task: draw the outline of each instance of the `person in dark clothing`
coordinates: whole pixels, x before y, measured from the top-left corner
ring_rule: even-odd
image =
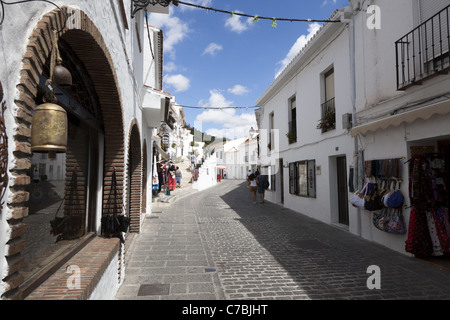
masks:
[[[268,184],[268,176],[266,175],[259,175],[256,177],[258,188],[258,193],[260,197],[261,203],[264,203],[265,193],[266,188]]]

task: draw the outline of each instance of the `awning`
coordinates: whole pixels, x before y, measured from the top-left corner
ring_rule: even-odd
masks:
[[[351,135],[354,137],[359,134],[366,135],[369,131],[374,132],[380,129],[384,130],[390,127],[395,127],[400,125],[403,123],[412,123],[419,119],[427,120],[435,115],[446,115],[450,113],[450,100],[446,100],[446,101],[431,105],[395,115],[382,119],[358,126],[357,126],[351,130]]]
[[[228,168],[224,166],[223,166],[217,166],[217,169],[222,170],[224,170]]]

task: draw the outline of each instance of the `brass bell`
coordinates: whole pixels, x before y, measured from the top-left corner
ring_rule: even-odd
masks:
[[[61,65],[61,63],[58,63],[55,67],[53,73],[53,82],[60,86],[72,86],[72,78],[71,74],[68,69]]]
[[[52,103],[45,103],[38,106],[34,111],[32,122],[31,135],[31,151],[35,153],[65,153],[67,149],[68,124],[67,113],[63,108],[56,104]]]

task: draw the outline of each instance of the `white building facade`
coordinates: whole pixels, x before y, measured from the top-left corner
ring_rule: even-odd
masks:
[[[162,93],[162,31],[155,29],[147,29],[143,10],[136,10],[133,1],[127,0],[113,2],[80,0],[76,5],[61,0],[58,8],[50,3],[36,2],[2,7],[1,54],[6,64],[0,71],[1,102],[3,106],[2,141],[7,150],[2,149],[3,177],[0,223],[0,295],[2,299],[88,299],[113,298],[123,280],[124,270],[124,243],[119,240],[119,234],[128,239],[124,232],[107,238],[102,220],[105,214],[125,214],[130,220],[129,232],[138,233],[146,215],[151,213],[151,192],[147,192],[147,181],[151,181],[153,128],[159,126],[166,95]],[[45,159],[32,152],[30,142],[34,112],[50,89],[46,82],[51,76],[57,46],[64,66],[72,75],[72,86],[64,87],[52,79],[58,103],[67,113],[67,146],[65,154],[56,156],[50,153]],[[46,179],[33,183],[31,169],[40,165]],[[76,288],[66,285],[67,276],[79,276],[84,280]],[[50,294],[56,284],[62,291],[56,297]],[[48,277],[61,279],[60,283],[46,281]],[[67,266],[75,273],[65,275]],[[119,196],[110,196],[116,188]],[[113,198],[117,206],[110,207]],[[86,265],[86,256],[92,263]]]
[[[428,248],[411,248],[415,234],[408,233],[411,224],[417,223],[417,211],[444,212],[448,207],[447,182],[449,178],[449,164],[450,110],[449,43],[450,39],[449,16],[449,2],[445,0],[363,1],[351,0],[349,6],[334,13],[329,20],[339,20],[343,23],[325,23],[319,31],[256,102],[263,107],[256,111],[260,132],[260,164],[270,170],[272,187],[266,194],[267,199],[327,223],[340,226],[352,233],[405,254],[437,254]],[[356,208],[348,203],[354,192],[362,188],[363,183],[371,182],[380,185],[384,181],[390,182],[391,190],[399,190],[405,198],[400,209],[407,230],[399,234],[377,229],[373,218],[382,212]],[[418,183],[417,179],[433,175],[432,182]],[[428,170],[419,170],[419,163],[429,163]],[[322,121],[317,127],[317,120],[329,117],[333,121]],[[375,171],[383,166],[387,171]],[[335,111],[327,114],[332,105]],[[431,196],[426,191],[435,190]]]
[[[356,124],[351,133],[359,142],[359,151],[365,166],[375,161],[390,159],[398,159],[400,166],[398,175],[402,182],[400,189],[406,200],[402,209],[406,226],[412,228],[417,212],[422,215],[448,207],[448,202],[450,127],[450,77],[448,73],[450,66],[450,31],[449,24],[450,2],[446,0],[433,0],[393,1],[377,0],[370,3],[376,11],[364,12],[368,5],[367,1],[351,1],[352,5],[360,10],[354,19],[356,48]],[[415,250],[404,245],[416,236],[412,234],[395,235],[377,230],[372,223],[373,213],[361,210],[361,236],[384,245],[402,253],[417,254]],[[417,163],[428,163],[441,160],[446,161],[440,170],[431,165],[423,174],[429,174],[435,186],[435,192],[431,195],[424,191],[431,182],[423,179],[420,184],[414,176]],[[367,17],[378,17],[378,25],[367,28]],[[365,172],[364,175],[367,181],[373,173]],[[433,254],[432,250],[424,249],[428,255]]]
[[[282,204],[286,207],[295,210],[326,223],[336,223],[350,229],[354,229],[355,214],[351,213],[347,204],[347,169],[353,160],[354,148],[347,124],[341,120],[352,114],[349,39],[349,30],[346,23],[326,23],[269,87],[255,104],[263,106],[255,112],[259,126],[260,162],[261,168],[269,174],[271,185],[266,194],[267,200]],[[340,13],[335,13],[331,19],[340,20]]]

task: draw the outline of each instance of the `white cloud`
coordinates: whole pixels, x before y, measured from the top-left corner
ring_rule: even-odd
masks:
[[[228,89],[228,92],[233,94],[236,95],[240,96],[244,95],[250,91],[244,86],[237,84],[239,85],[236,85],[232,88]]]
[[[216,126],[205,131],[208,135],[219,136],[230,138],[240,137],[247,134],[251,127],[256,127],[256,119],[254,113],[251,111],[239,114],[238,113],[233,102],[228,100],[217,90],[210,90],[210,99],[206,102],[200,102],[201,106],[208,109],[198,115],[195,121],[197,122],[201,122],[203,127],[208,123]],[[213,110],[210,108],[224,108],[221,110]]]
[[[253,22],[252,18],[245,18],[237,15],[233,15],[233,16],[228,18],[226,21],[225,26],[230,29],[230,30],[239,34],[245,31],[252,26],[253,26]],[[234,12],[238,12],[240,11],[236,11]],[[242,19],[243,21],[240,20]]]
[[[324,0],[321,6],[322,6],[322,7],[327,5],[331,3],[331,4],[335,5],[337,2],[337,0]]]
[[[296,56],[303,48],[308,42],[317,32],[320,28],[322,26],[318,23],[311,23],[308,28],[308,34],[306,35],[301,35],[297,40],[288,53],[284,59],[278,63],[280,66],[277,71],[276,74],[276,78],[283,70]]]
[[[174,62],[168,62],[168,63],[164,65],[164,71],[168,73],[176,71],[178,68]]]
[[[175,75],[167,75],[164,77],[164,81],[167,85],[175,90],[175,92],[180,92],[187,91],[190,87],[190,81],[188,78],[181,74],[177,74]]]
[[[202,55],[204,55],[209,54],[213,56],[219,51],[223,50],[223,46],[213,42],[214,43],[210,43],[204,51]]]
[[[150,14],[149,24],[157,27],[164,30],[164,50],[166,53],[170,53],[172,58],[176,57],[175,56],[175,46],[184,40],[184,38],[188,36],[190,30],[189,26],[180,19],[172,15],[172,9],[170,9],[170,15],[162,14]]]
[[[206,7],[210,7],[212,2],[212,0],[190,0],[189,2],[193,4],[202,6]],[[181,10],[182,11],[197,9],[194,7],[185,5],[181,4],[180,3],[179,7]]]

